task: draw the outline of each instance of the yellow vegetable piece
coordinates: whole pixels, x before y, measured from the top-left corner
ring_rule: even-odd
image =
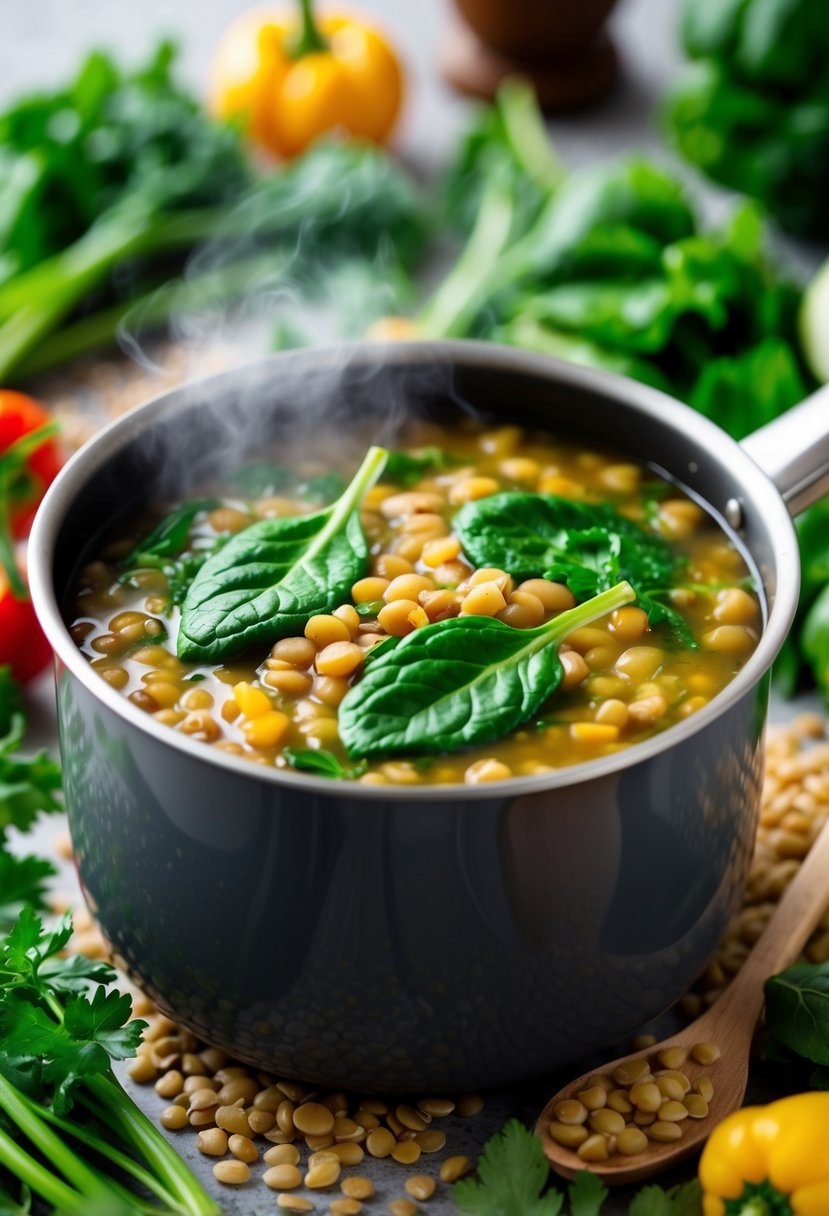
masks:
[[[726,1211],[740,1213],[743,1205],[747,1214],[762,1210],[760,1200],[780,1202],[779,1195],[786,1198],[794,1216],[820,1216],[829,1211],[829,1156],[826,1151],[826,1139],[829,1126],[829,1092],[814,1092],[788,1097],[764,1107],[746,1107],[725,1119],[713,1130],[700,1159],[699,1176],[703,1191],[703,1216],[725,1216]],[[733,1202],[726,1208],[727,1199]]]
[[[256,10],[245,14],[230,26],[223,37],[214,62],[211,101],[213,110],[222,118],[241,116],[252,139],[285,158],[298,154],[323,133],[339,128],[359,138],[383,142],[391,132],[402,101],[403,77],[395,51],[377,30],[357,16],[331,14],[315,20],[311,0],[298,0],[299,16],[279,10]]]

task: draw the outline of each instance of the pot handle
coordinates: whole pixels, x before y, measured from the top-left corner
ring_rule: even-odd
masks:
[[[791,515],[796,515],[829,493],[829,385],[825,385],[800,404],[745,438],[741,445],[745,451],[775,483]]]

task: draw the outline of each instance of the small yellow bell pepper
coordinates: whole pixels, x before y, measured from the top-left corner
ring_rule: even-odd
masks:
[[[829,1216],[829,1092],[815,1092],[788,1097],[763,1107],[745,1107],[723,1120],[708,1139],[699,1164],[699,1177],[703,1190],[703,1216]]]
[[[297,154],[323,133],[339,128],[354,136],[381,143],[390,133],[400,108],[403,86],[401,67],[392,48],[377,30],[358,18],[332,14],[315,20],[311,0],[299,0],[298,20],[278,11],[256,10],[243,15],[225,32],[214,63],[211,106],[220,118],[241,117],[252,139],[285,158]]]

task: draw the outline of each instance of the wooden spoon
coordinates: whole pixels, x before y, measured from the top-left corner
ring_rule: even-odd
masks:
[[[764,1003],[764,981],[795,961],[829,903],[829,825],[827,821],[742,968],[714,1006],[679,1033],[647,1049],[621,1057],[572,1081],[552,1098],[539,1116],[535,1130],[554,1169],[569,1180],[581,1169],[589,1169],[609,1185],[633,1184],[672,1166],[698,1150],[715,1125],[742,1104],[748,1077],[749,1056],[755,1026]],[[574,1151],[555,1142],[548,1133],[555,1105],[587,1088],[589,1079],[599,1074],[609,1074],[622,1063],[644,1059],[661,1068],[654,1057],[667,1046],[681,1046],[688,1049],[699,1043],[716,1043],[722,1056],[712,1065],[697,1064],[689,1057],[681,1069],[693,1083],[701,1075],[709,1076],[715,1089],[706,1118],[682,1120],[682,1138],[668,1142],[649,1141],[646,1149],[637,1156],[612,1155],[606,1162],[583,1162]]]

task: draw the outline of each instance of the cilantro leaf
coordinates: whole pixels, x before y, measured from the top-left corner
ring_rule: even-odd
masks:
[[[549,1167],[538,1139],[517,1120],[511,1120],[500,1133],[489,1140],[478,1163],[478,1179],[464,1179],[457,1183],[453,1194],[460,1211],[471,1216],[559,1216],[563,1202],[562,1194],[553,1190],[542,1196],[549,1174]]]
[[[139,1020],[131,1021],[132,1004],[129,995],[114,991],[108,992],[100,985],[95,991],[91,1000],[83,994],[75,993],[66,1001],[63,1027],[75,1041],[100,1045],[110,1058],[122,1060],[133,1057],[147,1023]]]
[[[698,1216],[701,1212],[701,1189],[698,1181],[694,1180],[689,1183],[666,1190],[656,1185],[651,1185],[644,1188],[634,1197],[629,1208],[629,1216]]]
[[[580,1170],[568,1188],[568,1199],[570,1207],[570,1216],[599,1216],[609,1192],[596,1175],[586,1170]]]
[[[0,849],[0,931],[9,928],[17,921],[23,904],[27,903],[36,910],[45,910],[45,881],[56,873],[54,866],[46,859],[31,855],[20,858]]]
[[[23,831],[27,831],[40,811],[52,812],[63,810],[55,795],[61,788],[60,766],[43,751],[32,757],[21,757],[18,750],[25,734],[26,720],[19,688],[13,679],[10,668],[0,665],[0,842],[7,827],[13,826]]]

